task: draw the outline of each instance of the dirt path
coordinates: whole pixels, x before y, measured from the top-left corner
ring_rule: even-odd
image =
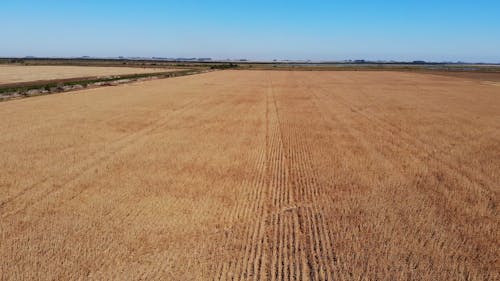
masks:
[[[500,177],[500,88],[474,80],[433,75],[391,72],[338,72],[220,71],[211,73],[4,102],[0,106],[0,280],[39,279],[156,280],[498,280],[498,197]]]

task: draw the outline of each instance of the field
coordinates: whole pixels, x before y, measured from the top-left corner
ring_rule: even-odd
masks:
[[[115,75],[137,74],[161,72],[165,72],[170,70],[158,68],[146,68],[124,67],[104,67],[82,66],[43,66],[39,65],[35,66],[11,65],[0,65],[0,84],[10,84],[26,82],[39,81],[55,80],[72,78],[93,77],[99,77]]]
[[[499,280],[499,274],[500,106],[500,85],[479,79],[405,72],[363,71],[251,71],[230,70],[8,101],[0,104],[0,280],[415,280]]]

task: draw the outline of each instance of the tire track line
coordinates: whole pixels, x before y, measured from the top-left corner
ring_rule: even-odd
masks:
[[[265,202],[267,191],[266,177],[267,161],[268,156],[266,152],[267,148],[268,130],[268,107],[266,98],[266,134],[264,140],[264,146],[258,146],[246,163],[255,163],[257,171],[263,171],[258,174],[245,178],[242,185],[244,193],[240,195],[240,202],[236,211],[238,214],[232,223],[237,223],[240,221],[249,221],[243,227],[241,231],[233,232],[225,240],[225,248],[233,243],[238,241],[241,233],[242,238],[240,248],[236,249],[236,255],[231,258],[229,262],[225,260],[220,261],[215,275],[213,280],[247,280],[253,277],[257,280],[262,271],[263,261],[258,259],[263,255],[262,247],[265,242],[265,232],[263,231],[265,208]],[[243,161],[241,169],[245,169]]]
[[[288,113],[287,108],[301,108],[300,104],[287,102],[282,111],[278,104],[276,96],[274,96],[278,117],[280,121],[279,125],[283,142],[283,151],[287,152],[285,156],[289,178],[285,186],[287,188],[285,197],[290,199],[281,203],[278,208],[279,212],[274,216],[279,226],[277,230],[279,236],[274,256],[277,256],[276,279],[281,280],[300,280],[309,278],[315,280],[332,280],[329,264],[331,255],[326,249],[325,242],[328,238],[321,234],[326,232],[326,224],[318,221],[316,213],[321,213],[320,209],[315,207],[316,198],[320,197],[319,183],[315,180],[316,176],[313,164],[311,149],[312,145],[308,140],[310,136],[304,132],[305,127],[301,126],[300,120],[296,118],[293,110]],[[301,245],[312,245],[310,250]],[[309,239],[301,240],[297,237],[309,237]],[[287,96],[288,101],[293,100],[293,97]],[[311,226],[309,228],[305,227],[306,222]],[[312,207],[307,204],[311,203]]]
[[[274,230],[278,235],[278,240],[274,242],[277,248],[276,252],[277,266],[274,270],[278,280],[292,280],[293,271],[293,257],[290,251],[290,247],[293,231],[290,225],[291,218],[290,213],[293,203],[292,192],[290,184],[290,170],[291,166],[290,157],[290,147],[286,144],[290,142],[290,135],[286,133],[287,127],[287,119],[284,120],[282,110],[278,104],[275,88],[271,80],[271,87],[276,123],[276,131],[279,142],[277,148],[279,152],[278,163],[277,176],[279,180],[276,187],[277,196],[279,199],[274,207],[276,220]]]
[[[288,144],[288,147],[293,147],[297,153],[294,153],[291,162],[297,166],[292,175],[297,178],[291,182],[297,185],[293,188],[305,196],[298,198],[298,210],[300,217],[299,223],[302,223],[301,229],[306,229],[309,234],[305,236],[310,237],[309,244],[314,245],[309,252],[308,259],[315,257],[323,257],[323,259],[317,259],[310,265],[312,273],[321,280],[331,280],[333,271],[330,267],[331,260],[335,260],[335,256],[329,242],[330,237],[325,236],[328,226],[325,221],[319,219],[323,211],[319,200],[324,192],[320,192],[321,185],[317,180],[318,176],[318,171],[314,166],[315,162],[311,148],[316,146],[312,142],[311,135],[306,131],[311,127],[299,122],[307,119],[314,123],[315,118],[305,118],[294,120],[295,113],[291,112],[286,118],[286,120],[292,120],[292,126],[289,132],[290,138],[294,142]],[[291,106],[294,108],[301,108],[304,104],[300,98],[300,103]],[[307,95],[307,91],[300,91],[299,97]],[[305,223],[310,224],[310,227],[305,227]]]
[[[250,188],[251,192],[251,197],[244,200],[250,203],[246,207],[246,212],[244,217],[244,221],[248,221],[247,225],[244,226],[243,230],[244,236],[242,245],[244,247],[239,251],[238,264],[234,270],[234,275],[241,280],[245,280],[253,275],[252,268],[253,270],[254,264],[255,246],[257,245],[258,235],[260,231],[260,216],[259,214],[262,210],[262,202],[265,186],[259,177],[263,177],[263,175],[257,175],[259,176],[252,175],[251,179],[245,179],[246,183],[244,185],[247,189]],[[262,153],[255,153],[254,155],[255,161],[248,161],[256,164],[257,169],[259,170],[265,167],[265,155]]]

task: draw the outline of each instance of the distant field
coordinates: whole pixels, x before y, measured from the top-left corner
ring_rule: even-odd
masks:
[[[404,72],[244,71],[217,72],[0,102],[0,280],[478,280],[499,280],[500,87],[480,79]]]
[[[64,79],[86,77],[98,77],[114,75],[137,74],[161,72],[174,71],[162,68],[145,68],[123,67],[105,67],[83,66],[32,66],[10,65],[0,65],[0,84],[9,84],[34,81]]]

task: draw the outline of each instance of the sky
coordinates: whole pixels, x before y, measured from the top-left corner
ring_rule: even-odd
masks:
[[[237,59],[266,60],[280,59],[301,60],[339,60],[356,59],[379,60],[406,60],[488,62],[500,63],[500,0],[332,0],[328,1],[310,0],[224,0],[143,1],[51,0],[0,0],[0,57],[25,56],[64,57],[82,56],[109,57],[125,56],[144,57],[210,57],[216,59]]]

